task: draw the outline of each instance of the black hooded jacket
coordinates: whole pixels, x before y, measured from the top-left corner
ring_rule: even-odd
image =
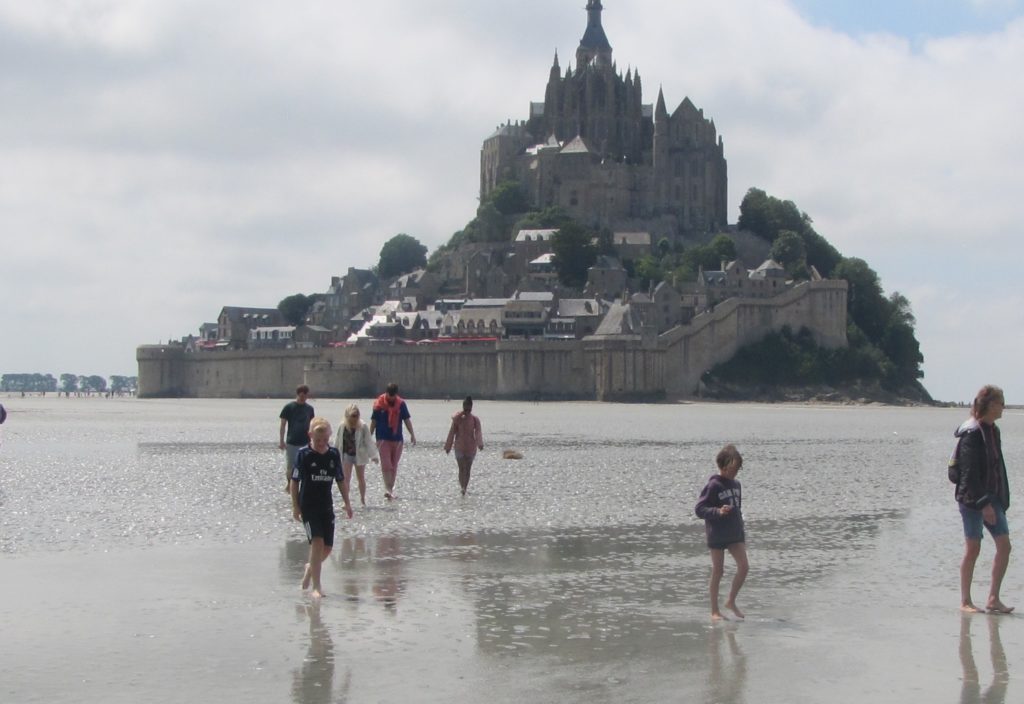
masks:
[[[953,434],[959,439],[957,456],[960,468],[960,479],[956,487],[955,496],[957,501],[973,509],[980,510],[997,497],[1004,510],[1010,507],[1010,494],[1006,468],[1002,453],[999,426],[991,425],[995,448],[986,448],[986,437],[977,419],[971,418],[960,426]],[[992,450],[997,453],[1001,477],[992,477],[989,467],[989,454]]]

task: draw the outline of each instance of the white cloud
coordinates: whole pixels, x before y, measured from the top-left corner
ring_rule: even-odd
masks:
[[[325,290],[331,275],[375,263],[381,244],[396,232],[409,232],[433,249],[473,216],[480,142],[500,121],[526,118],[529,100],[541,99],[554,49],[566,67],[586,22],[579,2],[495,4],[456,0],[427,4],[252,1],[245,3],[151,0],[0,2],[0,265],[4,299],[0,327],[27,341],[0,353],[0,371],[131,372],[135,345],[193,331],[226,304],[272,305],[289,293]],[[955,370],[970,344],[948,332],[950,302],[978,295],[962,274],[967,266],[981,267],[997,291],[1015,290],[1014,270],[1022,255],[1016,202],[1024,144],[1017,127],[1024,105],[1016,74],[1024,61],[1024,20],[997,31],[914,42],[881,33],[855,37],[813,26],[784,2],[677,3],[607,0],[604,23],[620,68],[639,67],[649,103],[662,85],[670,107],[688,96],[716,122],[729,159],[731,218],[751,185],[796,202],[843,253],[864,258],[879,272],[887,289],[908,294],[918,318],[929,389],[944,398],[963,393]],[[1024,399],[1024,384],[1007,358],[986,366],[1009,394]],[[1013,314],[1015,301],[997,314]]]

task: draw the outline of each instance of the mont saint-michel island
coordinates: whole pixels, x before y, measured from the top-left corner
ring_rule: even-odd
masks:
[[[672,109],[662,90],[647,103],[639,68],[620,69],[603,25],[601,0],[588,0],[583,32],[572,58],[554,54],[546,83],[523,117],[499,124],[483,142],[479,154],[479,202],[474,217],[433,252],[408,233],[383,238],[379,261],[332,277],[321,292],[282,295],[275,308],[211,304],[211,320],[175,342],[137,347],[140,397],[288,397],[299,383],[309,384],[318,396],[367,397],[396,380],[407,396],[642,401],[695,398],[861,398],[923,402],[932,400],[921,383],[923,362],[909,301],[899,293],[885,295],[880,279],[866,261],[841,255],[792,201],[749,186],[734,223],[728,222],[726,146],[712,119],[687,96]],[[494,105],[494,114],[503,115],[516,106]]]

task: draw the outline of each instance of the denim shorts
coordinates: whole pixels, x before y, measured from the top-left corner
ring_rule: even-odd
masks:
[[[958,504],[963,524],[965,539],[981,540],[983,536],[983,525],[993,538],[1003,535],[1007,535],[1009,531],[1005,511],[998,501],[992,501],[991,505],[995,512],[996,520],[995,525],[984,524],[982,511],[973,509],[962,504]]]
[[[294,469],[298,453],[304,446],[299,445],[285,444],[285,458],[286,468],[289,473]]]

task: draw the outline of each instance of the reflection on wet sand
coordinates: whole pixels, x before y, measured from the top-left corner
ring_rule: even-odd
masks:
[[[997,615],[982,616],[967,614],[963,614],[961,620],[959,646],[959,656],[962,668],[962,678],[960,704],[1005,703],[1010,678],[1006,655],[1000,637],[999,630],[1001,623],[1006,617]],[[983,691],[981,688],[981,677],[973,653],[973,638],[972,629],[976,621],[987,620],[990,659],[992,671],[991,682]]]
[[[337,693],[334,692],[335,659],[333,642],[330,632],[321,619],[321,605],[317,600],[298,608],[309,620],[309,647],[301,667],[293,672],[292,697],[296,704],[326,704],[330,702],[346,702],[351,684],[351,671],[347,668],[344,680]]]
[[[393,615],[397,612],[398,600],[405,588],[401,574],[403,559],[400,542],[396,535],[376,537],[373,583],[373,594],[386,611]]]
[[[554,672],[572,672],[572,678],[555,677],[545,686],[572,699],[584,692],[592,701],[611,700],[631,686],[672,693],[682,686],[704,693],[711,702],[747,703],[749,632],[795,635],[786,619],[758,620],[779,593],[820,584],[840,565],[850,542],[868,543],[874,540],[885,514],[863,514],[842,523],[826,517],[804,519],[796,533],[789,524],[769,520],[751,521],[751,535],[758,535],[756,565],[782,561],[784,568],[765,566],[755,572],[758,588],[747,605],[750,624],[726,623],[709,627],[707,596],[708,559],[700,524],[662,523],[515,531],[464,531],[422,537],[392,534],[342,537],[337,541],[324,577],[328,595],[341,594],[345,625],[387,652],[406,629],[431,629],[457,657],[478,656],[482,670],[527,656],[533,665]],[[307,553],[304,540],[285,546],[284,580],[297,585]],[[814,561],[786,555],[814,551]]]
[[[707,555],[700,526],[661,525],[616,526],[565,532],[480,533],[471,541],[463,534],[409,542],[404,547],[411,558],[421,554],[472,562],[472,568],[453,568],[474,608],[479,651],[497,656],[527,652],[545,652],[564,661],[608,661],[645,652],[645,658],[670,659],[683,643],[688,651],[700,653],[707,620]],[[820,557],[810,570],[795,565],[788,571],[758,571],[760,592],[796,585],[809,585],[825,578],[851,540],[869,541],[877,532],[878,518],[867,517],[841,525],[827,518],[806,520],[797,536],[787,529],[788,541],[775,537],[773,525],[758,543],[758,553],[810,550],[812,543]]]
[[[709,655],[709,678],[710,689],[708,701],[718,704],[741,704],[746,701],[745,694],[747,670],[746,656],[737,641],[739,625],[734,623],[721,623],[712,628],[708,637]],[[722,653],[725,648],[729,653]]]

